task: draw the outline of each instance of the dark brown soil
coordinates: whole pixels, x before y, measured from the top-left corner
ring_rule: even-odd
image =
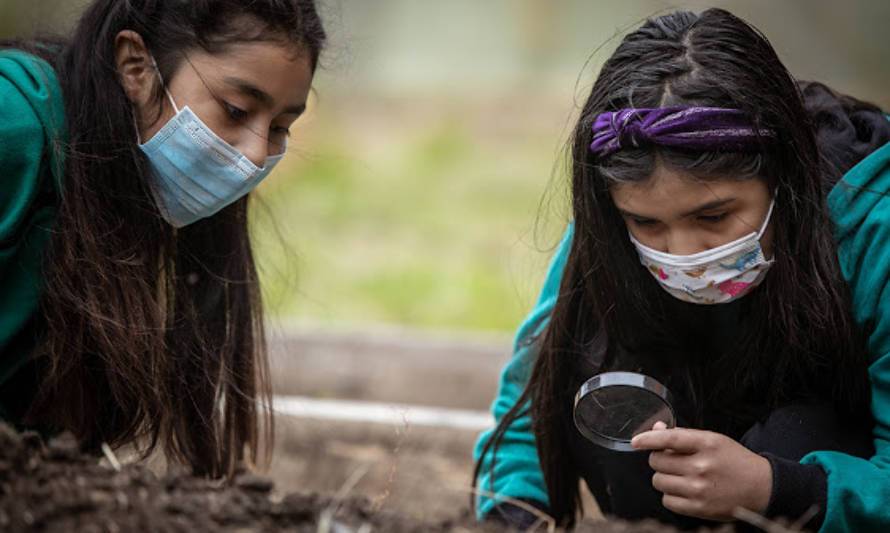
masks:
[[[432,523],[373,509],[366,499],[346,499],[337,503],[333,498],[314,494],[276,495],[272,481],[249,473],[241,474],[230,485],[183,475],[158,476],[141,465],[124,465],[119,472],[99,462],[98,458],[82,454],[76,442],[70,435],[58,437],[45,445],[35,433],[19,434],[0,422],[0,531],[117,532],[142,531],[167,532],[219,531],[228,532],[285,531],[324,533],[381,532],[447,532],[470,531],[498,532],[502,529],[492,525],[479,526],[467,513],[454,519]],[[653,523],[628,524],[613,522],[596,522],[582,525],[576,531],[665,533],[672,530]]]

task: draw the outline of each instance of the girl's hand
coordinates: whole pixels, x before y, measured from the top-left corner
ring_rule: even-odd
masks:
[[[729,521],[734,519],[734,512],[737,507],[742,507],[754,512],[763,513],[768,504],[772,488],[772,468],[767,459],[751,451],[727,436],[713,432],[682,428],[666,429],[662,422],[657,422],[652,430],[638,435],[632,439],[632,446],[638,450],[653,450],[648,461],[655,472],[651,484],[664,495],[662,501],[666,508],[680,514],[714,520]]]

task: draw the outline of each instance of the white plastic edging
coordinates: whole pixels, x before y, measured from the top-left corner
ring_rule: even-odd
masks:
[[[491,427],[495,424],[493,417],[488,412],[440,408],[403,404],[367,402],[348,400],[339,400],[321,399],[298,396],[274,396],[272,406],[275,414],[304,418],[388,424],[403,426],[408,425],[450,428],[480,431]]]

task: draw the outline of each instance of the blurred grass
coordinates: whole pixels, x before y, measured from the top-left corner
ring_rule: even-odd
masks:
[[[272,315],[341,323],[392,323],[430,328],[512,331],[532,303],[548,259],[547,247],[554,245],[561,227],[550,225],[535,233],[540,201],[547,190],[557,152],[559,127],[538,128],[527,116],[509,120],[497,119],[499,104],[486,111],[486,103],[475,104],[420,100],[388,105],[370,111],[355,102],[322,109],[296,129],[288,156],[259,190],[259,209],[255,209],[254,232],[265,302]]]

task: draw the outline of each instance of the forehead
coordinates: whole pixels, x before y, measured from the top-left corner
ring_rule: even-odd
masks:
[[[737,179],[732,176],[703,179],[690,173],[658,164],[650,177],[640,182],[615,184],[610,191],[615,205],[620,209],[637,214],[644,214],[650,216],[664,217],[672,214],[686,212],[705,203],[732,198],[745,199],[753,199],[765,194],[767,188],[762,179]]]
[[[279,42],[256,41],[229,45],[224,51],[214,54],[201,50],[189,52],[188,58],[203,79],[209,82],[222,83],[225,79],[236,78],[248,82],[270,95],[281,105],[305,102],[311,86],[312,76],[311,60],[309,54],[292,45]],[[182,69],[183,74],[187,74],[189,69]]]

